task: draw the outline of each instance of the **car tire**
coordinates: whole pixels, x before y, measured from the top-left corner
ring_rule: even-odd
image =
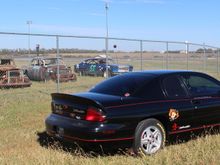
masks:
[[[141,153],[146,155],[150,155],[155,153],[161,149],[165,146],[166,137],[166,133],[164,127],[161,122],[153,118],[149,119],[147,119],[140,122],[136,128],[135,133],[135,137],[133,143],[133,149],[134,153],[138,155],[139,154]]]

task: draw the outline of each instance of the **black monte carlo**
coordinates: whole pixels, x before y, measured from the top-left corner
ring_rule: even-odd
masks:
[[[108,79],[98,84],[87,92],[72,94],[52,93],[52,113],[46,118],[46,130],[49,135],[65,140],[87,143],[120,142],[125,141],[129,141],[133,142],[132,148],[135,153],[141,151],[146,154],[152,154],[164,147],[166,141],[171,136],[203,129],[211,127],[220,127],[220,82],[207,74],[190,71],[146,71],[142,72],[134,72],[116,76]]]

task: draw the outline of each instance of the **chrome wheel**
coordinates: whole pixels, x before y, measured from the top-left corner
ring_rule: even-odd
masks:
[[[154,126],[150,126],[148,127],[142,132],[141,137],[141,141],[140,146],[142,150],[145,154],[152,154],[158,151],[161,147],[163,141],[162,140],[162,135],[161,131],[156,127]]]

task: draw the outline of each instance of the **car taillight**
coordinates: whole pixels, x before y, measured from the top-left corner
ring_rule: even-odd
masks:
[[[89,107],[87,110],[87,111],[86,115],[85,120],[95,122],[103,122],[105,119],[105,117],[102,112],[101,112],[97,109],[93,107]]]

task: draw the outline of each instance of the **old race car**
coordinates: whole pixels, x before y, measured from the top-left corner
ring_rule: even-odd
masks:
[[[106,57],[105,55],[101,55],[94,58],[90,58],[85,60],[78,64],[74,65],[74,71],[80,75],[83,76],[83,75],[87,75],[100,76],[107,77],[107,73],[109,77],[120,74],[133,71],[133,66],[129,65],[123,65],[115,64],[114,60],[108,57],[108,65],[106,65]],[[106,68],[108,68],[108,72],[107,70]]]
[[[171,136],[203,129],[211,127],[220,127],[220,82],[212,77],[202,73],[187,71],[151,71],[147,72],[137,72],[129,73],[113,77],[104,81],[97,85],[87,92],[72,94],[52,93],[52,112],[46,120],[46,130],[49,135],[57,137],[64,140],[76,141],[86,143],[92,143],[124,141],[129,141],[134,142],[132,146],[135,153],[141,151],[146,154],[152,154],[164,147],[165,143]]]
[[[57,74],[58,69],[58,65],[59,67],[59,74],[60,82],[64,82],[76,80],[76,75],[72,73],[72,72],[71,68],[66,66],[61,58],[58,58],[59,60],[58,62],[57,58],[50,57],[46,58],[47,57],[36,57],[31,60],[31,65],[25,69],[25,72],[27,75],[31,80],[40,81],[45,81],[52,80],[57,81],[58,73]],[[58,64],[59,62],[59,65]]]
[[[24,76],[23,70],[22,70],[17,67],[16,66],[14,60],[10,58],[3,58],[5,59],[0,59],[0,88],[5,88],[14,87],[12,88],[19,87],[30,87],[32,83],[31,83],[29,79],[25,74]]]

